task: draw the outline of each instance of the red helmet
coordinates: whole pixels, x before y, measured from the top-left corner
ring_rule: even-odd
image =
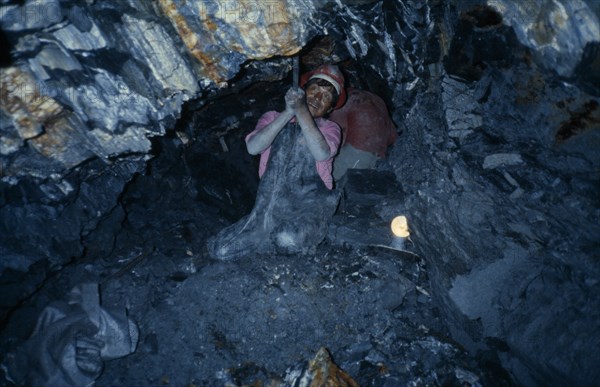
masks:
[[[300,77],[299,86],[302,87],[310,80],[316,78],[323,79],[331,83],[336,90],[338,95],[338,100],[334,109],[338,109],[343,106],[346,100],[346,91],[344,85],[344,77],[338,66],[329,64],[327,65],[323,65],[309,72],[305,73]]]

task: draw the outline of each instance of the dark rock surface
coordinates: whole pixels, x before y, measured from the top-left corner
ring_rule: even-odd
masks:
[[[143,385],[166,383],[176,385],[237,385],[282,380],[286,370],[309,358],[322,346],[328,347],[338,364],[362,385],[404,385],[412,383],[459,385],[463,382],[511,381],[501,370],[484,369],[456,343],[445,335],[443,325],[430,298],[426,262],[416,255],[378,247],[353,248],[326,244],[313,256],[257,256],[230,263],[211,261],[203,252],[202,240],[222,215],[207,211],[192,189],[155,197],[138,195],[139,190],[147,193],[164,172],[156,160],[153,175],[137,179],[123,199],[128,219],[120,231],[114,255],[67,266],[25,307],[14,314],[2,334],[3,352],[21,335],[26,335],[34,321],[29,313],[83,278],[100,280],[105,307],[127,305],[130,316],[135,316],[141,331],[139,346],[135,354],[119,361],[108,362],[102,376],[97,382],[98,386]],[[167,179],[182,187],[190,177],[180,173]],[[348,205],[362,204],[349,198]]]
[[[534,384],[534,379],[586,385],[599,376],[594,365],[600,358],[598,277],[600,273],[597,260],[600,232],[598,192],[598,153],[593,150],[598,145],[597,98],[574,87],[568,87],[554,76],[527,62],[528,50],[517,45],[509,52],[496,52],[493,68],[488,61],[468,83],[460,77],[473,68],[473,62],[459,61],[460,56],[448,57],[446,63],[447,74],[442,75],[439,85],[440,103],[423,94],[406,118],[407,131],[393,151],[398,156],[393,162],[397,176],[411,179],[402,181],[407,193],[405,205],[414,219],[415,241],[425,256],[434,256],[431,281],[443,296],[447,315],[455,319],[454,337],[468,336],[458,341],[495,342],[499,339],[506,345],[509,355],[502,354],[506,365],[521,383]],[[511,31],[498,28],[494,39],[513,40]],[[469,57],[474,58],[481,52],[477,46],[470,46]],[[458,35],[454,38],[461,44],[466,40]],[[405,164],[399,161],[400,157],[411,160]],[[531,367],[531,361],[539,365],[534,371]]]
[[[251,256],[236,262],[217,262],[208,258],[204,245],[206,239],[228,214],[213,204],[214,199],[197,193],[203,184],[212,183],[210,178],[197,179],[191,173],[196,163],[183,167],[190,148],[182,148],[180,141],[164,139],[161,155],[150,163],[151,172],[137,177],[129,186],[121,201],[126,216],[119,229],[110,254],[97,253],[63,268],[33,297],[12,314],[0,337],[2,352],[7,353],[27,337],[35,322],[32,315],[51,300],[63,298],[70,287],[83,280],[100,281],[104,308],[127,306],[129,315],[136,318],[140,331],[140,342],[136,352],[127,358],[105,363],[105,371],[97,381],[98,386],[145,385],[166,383],[176,385],[249,385],[253,383],[282,382],[289,369],[295,369],[324,345],[330,350],[337,364],[361,385],[388,386],[416,383],[456,385],[494,382],[503,385],[512,385],[510,380],[493,357],[477,361],[449,336],[430,294],[426,262],[416,254],[375,246],[325,243],[311,256],[286,255]],[[338,217],[350,216],[382,202],[385,192],[369,192],[367,197],[359,182],[363,178],[377,180],[370,174],[361,173],[348,185],[345,210]],[[206,169],[218,165],[218,157],[207,157],[203,162]],[[115,230],[106,228],[96,232],[108,234]],[[380,224],[378,230],[387,230],[387,224]],[[378,179],[391,177],[385,173]],[[216,188],[220,179],[213,179]]]
[[[10,59],[0,75],[2,111],[0,159],[3,176],[48,178],[52,173],[63,175],[70,169],[91,158],[109,160],[127,155],[149,153],[151,146],[149,138],[160,135],[173,127],[185,101],[228,86],[228,81],[236,76],[245,63],[254,60],[294,54],[316,34],[320,9],[329,3],[321,1],[311,6],[302,2],[269,1],[265,2],[234,2],[202,1],[183,2],[168,0],[150,2],[137,0],[108,2],[86,1],[27,0],[0,2],[0,26],[6,37],[2,55]],[[262,79],[272,75],[272,69],[256,61],[250,69],[262,73]],[[27,163],[29,159],[39,157],[52,167]],[[277,67],[289,70],[289,61],[280,59]]]
[[[241,19],[223,17],[214,35],[194,21],[198,14],[193,2],[97,2],[2,0],[0,5],[3,51],[0,79],[0,232],[1,354],[26,339],[38,314],[49,301],[60,299],[75,283],[101,281],[105,302],[126,304],[141,324],[142,344],[133,357],[109,363],[100,385],[163,383],[240,384],[282,376],[286,368],[311,357],[326,344],[337,363],[363,385],[402,385],[419,378],[425,384],[473,380],[471,374],[485,385],[513,379],[520,385],[593,385],[599,376],[600,352],[600,204],[599,13],[598,2],[578,0],[367,1],[291,2],[288,43],[265,39]],[[203,251],[206,238],[251,210],[257,183],[255,160],[246,154],[242,140],[263,111],[282,108],[281,97],[289,86],[290,56],[302,47],[303,70],[325,61],[340,62],[351,84],[382,95],[401,134],[376,176],[360,177],[330,228],[329,243],[309,257],[266,256],[222,265],[207,260]],[[409,248],[420,257],[418,261],[367,245],[389,241],[388,222],[397,214],[407,215],[412,234]],[[248,315],[263,323],[253,328]],[[371,187],[372,197],[357,188]]]

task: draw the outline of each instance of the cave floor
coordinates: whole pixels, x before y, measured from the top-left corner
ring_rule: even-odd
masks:
[[[161,385],[212,386],[273,385],[284,378],[287,370],[305,363],[323,347],[329,349],[335,363],[363,386],[445,385],[512,385],[505,373],[483,357],[475,358],[450,339],[431,296],[425,260],[417,255],[366,243],[352,244],[325,240],[313,255],[249,255],[246,259],[224,262],[209,259],[205,249],[206,238],[230,222],[214,203],[220,198],[218,184],[209,189],[207,183],[189,175],[185,168],[155,162],[147,176],[138,176],[120,201],[125,214],[116,233],[101,225],[95,232],[98,236],[87,238],[88,255],[55,272],[32,297],[16,310],[0,336],[2,352],[13,349],[28,337],[41,310],[50,302],[64,298],[71,288],[83,282],[99,283],[103,308],[127,310],[130,317],[137,322],[140,332],[137,350],[129,356],[107,362],[96,386],[138,386]],[[344,219],[338,216],[336,224],[345,224]],[[360,235],[360,224],[355,232]]]
[[[157,251],[152,252],[127,275],[105,282],[103,289],[105,303],[129,305],[130,315],[137,317],[141,333],[137,352],[126,358],[108,363],[98,385],[149,385],[167,383],[177,385],[239,385],[277,379],[285,374],[286,369],[313,357],[320,347],[328,348],[337,363],[362,385],[404,385],[420,381],[428,385],[447,384],[474,367],[459,348],[432,331],[431,326],[438,324],[427,293],[425,275],[421,261],[414,256],[374,247],[355,250],[324,245],[314,256],[263,256],[235,262],[218,262],[203,260],[184,251],[178,256],[167,256]]]
[[[359,201],[368,191],[370,203],[357,211],[348,201],[329,227],[335,231],[312,255],[249,255],[244,259],[228,262],[214,261],[207,256],[204,246],[208,237],[249,211],[252,205],[252,182],[244,181],[242,176],[254,176],[255,165],[247,166],[252,172],[234,170],[222,159],[214,159],[221,150],[218,144],[208,151],[209,143],[199,141],[184,151],[174,138],[166,138],[160,155],[149,163],[148,171],[131,182],[115,207],[88,235],[81,235],[87,252],[63,267],[50,269],[51,274],[42,281],[23,288],[38,288],[14,309],[0,331],[0,361],[29,337],[42,310],[51,302],[64,299],[74,286],[87,282],[99,283],[104,308],[127,309],[130,317],[137,322],[140,332],[137,350],[129,356],[106,362],[97,386],[141,386],[156,385],[217,386],[268,385],[284,378],[289,369],[312,359],[321,347],[328,348],[336,363],[363,386],[448,385],[514,385],[492,352],[468,353],[452,339],[438,310],[441,301],[433,297],[428,271],[427,258],[378,246],[388,237],[381,232],[388,227],[369,206],[387,200],[391,196],[384,190],[373,197],[373,186],[357,184],[346,198]],[[29,281],[38,280],[48,267],[31,268]],[[229,141],[229,152],[245,153],[244,149]],[[0,385],[10,385],[0,369]]]

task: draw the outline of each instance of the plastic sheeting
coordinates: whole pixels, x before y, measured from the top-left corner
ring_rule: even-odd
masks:
[[[3,367],[6,369],[9,380],[19,385],[38,386],[90,386],[102,372],[104,361],[125,356],[135,351],[139,337],[137,325],[123,313],[110,312],[100,307],[98,284],[80,284],[70,292],[67,301],[55,302],[45,308],[39,318],[32,335],[15,353],[9,354]]]
[[[285,127],[274,140],[267,169],[260,182],[254,207],[250,214],[220,232],[208,242],[209,255],[217,259],[226,260],[239,258],[253,252],[264,253],[274,252],[285,253],[310,253],[327,235],[328,224],[336,209],[340,196],[337,190],[330,191],[324,185],[316,171],[314,159],[308,148],[303,144],[304,139],[299,127],[291,122]]]

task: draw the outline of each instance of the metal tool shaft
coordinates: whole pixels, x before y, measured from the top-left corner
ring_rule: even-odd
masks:
[[[299,56],[297,55],[295,56],[294,56],[292,61],[293,67],[293,82],[292,87],[299,87]]]

